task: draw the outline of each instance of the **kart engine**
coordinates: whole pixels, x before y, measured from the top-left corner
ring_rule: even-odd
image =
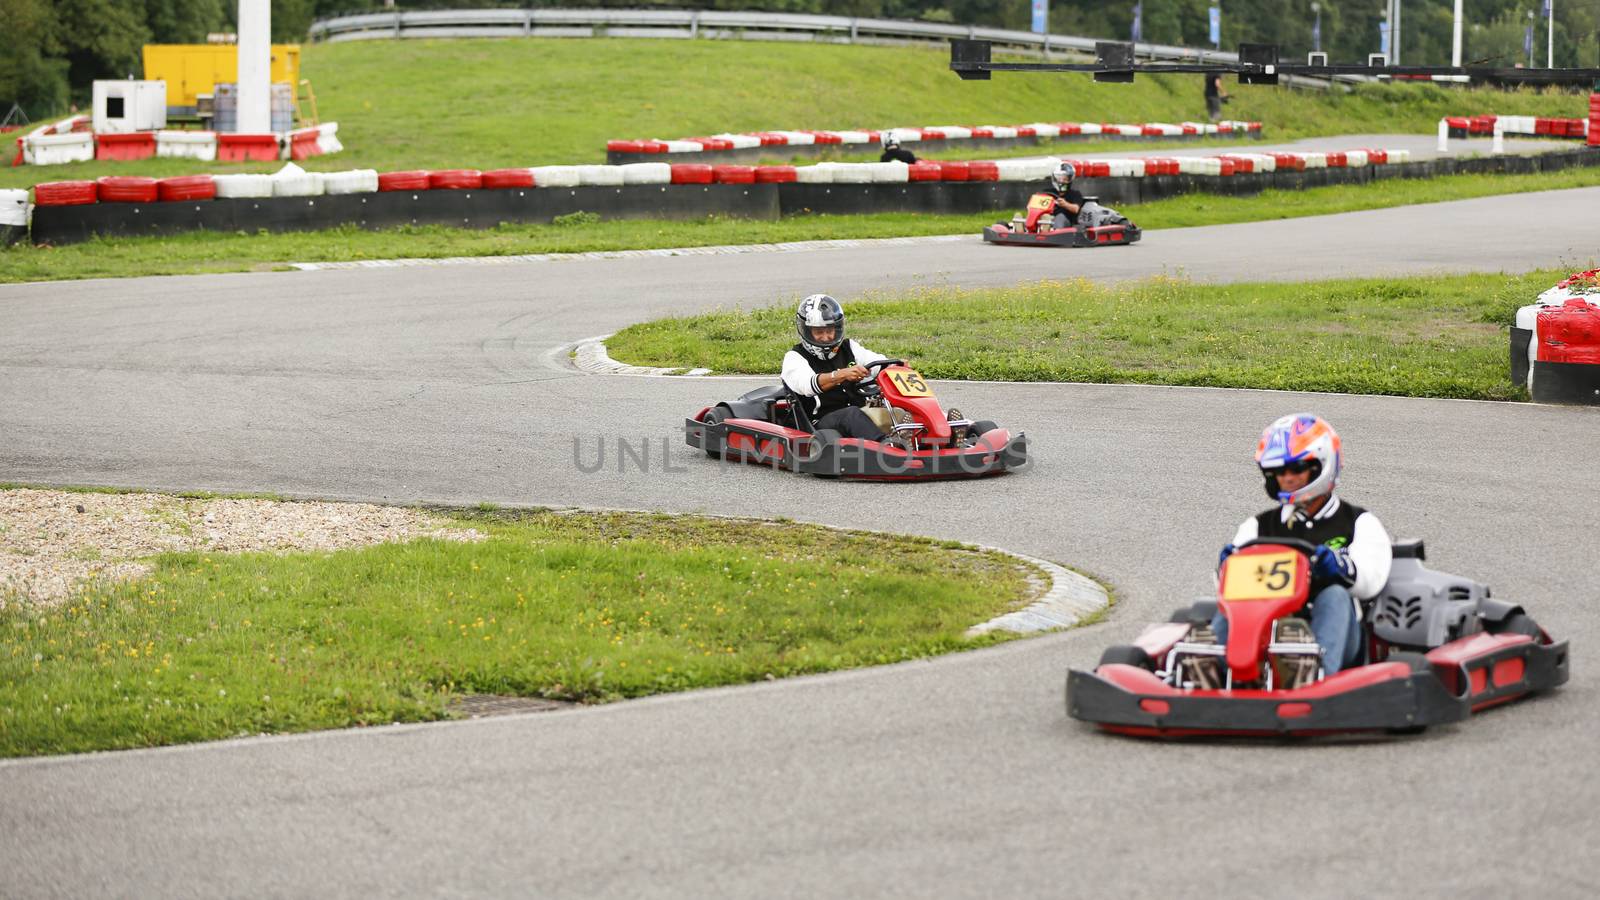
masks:
[[[1294,616],[1275,621],[1259,683],[1265,689],[1292,689],[1313,683],[1323,678],[1322,653],[1307,622]],[[1174,687],[1207,690],[1218,690],[1235,686],[1226,665],[1226,646],[1218,643],[1216,635],[1209,625],[1197,624],[1192,626],[1185,640],[1174,645],[1168,653],[1166,669],[1158,674]]]

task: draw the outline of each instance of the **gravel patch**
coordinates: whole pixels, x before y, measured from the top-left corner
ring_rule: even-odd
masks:
[[[18,488],[0,491],[0,607],[13,603],[52,607],[66,599],[87,579],[137,579],[152,569],[143,559],[168,552],[327,551],[427,538],[477,542],[486,536],[477,530],[449,527],[445,519],[415,509],[367,504],[236,499],[191,499],[151,493],[90,493]]]

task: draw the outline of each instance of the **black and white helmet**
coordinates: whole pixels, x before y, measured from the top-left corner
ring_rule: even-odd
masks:
[[[841,304],[834,298],[825,294],[812,294],[801,301],[796,312],[796,328],[803,346],[813,355],[822,358],[831,357],[845,339],[845,315]],[[831,340],[819,340],[815,331],[832,328]]]
[[[1056,189],[1064,191],[1069,187],[1075,176],[1075,167],[1069,162],[1063,161],[1050,176],[1051,182]]]
[[[900,148],[900,142],[898,138],[891,134],[886,134],[883,139],[883,146],[885,150],[893,150]]]

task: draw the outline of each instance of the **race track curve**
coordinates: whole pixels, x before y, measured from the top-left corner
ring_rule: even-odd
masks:
[[[909,486],[843,484],[709,462],[681,445],[682,416],[762,380],[598,377],[571,370],[563,348],[637,320],[734,304],[765,305],[823,289],[849,300],[867,290],[921,283],[979,285],[1073,275],[1109,280],[1175,272],[1208,281],[1590,265],[1600,249],[1600,188],[1254,224],[1153,232],[1139,246],[1092,251],[1009,251],[973,241],[779,253],[102,281],[0,287],[0,480],[470,503],[581,505],[767,515],[984,542],[1076,566],[1108,580],[1120,601],[1105,624],[924,662],[520,717],[246,740],[151,751],[0,762],[0,866],[7,896],[401,895],[599,897],[961,897],[1098,895],[1117,883],[1151,896],[1595,896],[1600,890],[1597,628],[1595,447],[1600,445],[1600,409],[1207,389],[1061,384],[941,384],[946,401],[1028,432],[1039,464],[1030,472],[984,482]],[[1485,580],[1574,644],[1573,679],[1561,692],[1407,740],[1166,745],[1103,737],[1065,718],[1062,676],[1208,586],[1217,548],[1264,500],[1249,454],[1263,424],[1298,408],[1320,411],[1342,432],[1348,452],[1343,494],[1376,510],[1394,535],[1426,537],[1433,567]],[[651,470],[617,469],[616,441],[650,444]],[[601,472],[579,471],[588,462],[602,443],[614,452]]]

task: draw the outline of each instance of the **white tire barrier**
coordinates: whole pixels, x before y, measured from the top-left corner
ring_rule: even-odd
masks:
[[[907,183],[909,179],[909,166],[903,162],[891,161],[892,162],[871,163],[863,164],[869,168],[872,182],[877,183]]]
[[[29,191],[25,189],[5,189],[0,191],[0,226],[25,227],[28,223],[29,199]]]
[[[294,163],[289,163],[272,176],[272,196],[285,197],[318,196],[324,194],[322,173],[307,172]]]
[[[339,195],[374,192],[378,191],[378,173],[372,169],[361,169],[330,173],[324,173],[322,177],[324,194]]]
[[[543,166],[530,168],[536,187],[574,187],[580,184],[578,167],[572,166]]]
[[[318,126],[319,133],[317,143],[323,154],[331,154],[341,152],[344,147],[337,136],[338,122],[332,122]]]
[[[95,157],[94,134],[87,132],[70,132],[63,134],[47,134],[31,135],[24,139],[24,160],[37,165],[50,165],[92,161]]]
[[[812,145],[816,143],[815,135],[806,132],[792,131],[775,131],[771,133],[784,137],[789,145],[793,146],[802,145]]]
[[[823,184],[834,183],[832,164],[824,164],[796,167],[796,179],[797,183],[816,184]]]
[[[671,165],[666,163],[632,163],[615,167],[621,170],[624,184],[671,184]]]
[[[589,186],[619,186],[624,184],[623,173],[620,166],[598,165],[582,165],[576,167],[578,178],[578,184]]]
[[[730,142],[734,149],[748,149],[762,146],[760,138],[752,135],[724,133],[714,135],[710,137]]]
[[[859,131],[842,131],[834,133],[839,135],[842,144],[865,144],[874,142],[874,137],[870,133]]]
[[[824,163],[814,167],[807,168],[827,169],[832,175],[827,180],[837,184],[864,184],[873,182],[873,175],[871,169],[867,167],[873,164],[853,163]]]
[[[216,196],[220,198],[263,198],[273,196],[273,176],[265,174],[224,174],[215,176]]]

